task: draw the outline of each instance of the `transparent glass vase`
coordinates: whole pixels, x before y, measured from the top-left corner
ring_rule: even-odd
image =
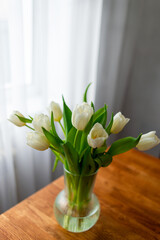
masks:
[[[86,231],[92,227],[97,221],[99,217],[100,211],[100,207],[99,202],[96,196],[93,192],[93,189],[97,173],[97,172],[93,173],[89,175],[80,175],[74,174],[65,169],[64,170],[64,178],[65,188],[58,195],[54,203],[54,214],[57,221],[62,227],[71,232],[82,232]]]

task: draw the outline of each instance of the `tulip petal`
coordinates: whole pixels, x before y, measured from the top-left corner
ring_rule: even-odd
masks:
[[[160,143],[160,139],[156,136],[156,131],[152,131],[146,134],[143,134],[139,142],[136,147],[141,151],[145,151],[150,149],[156,146]]]
[[[103,127],[100,123],[96,123],[91,130],[87,137],[87,139],[89,146],[91,146],[93,148],[98,148],[102,146],[107,138],[108,138],[108,135]]]
[[[113,120],[113,124],[110,131],[111,133],[116,134],[120,132],[130,120],[129,118],[125,118],[123,114],[120,112],[119,112],[114,116]]]
[[[93,109],[88,103],[84,102],[82,104],[78,105],[77,104],[73,111],[72,116],[72,125],[78,130],[84,130],[91,118],[93,114]]]
[[[28,145],[33,148],[40,151],[43,151],[49,148],[49,143],[45,136],[42,134],[38,132],[28,132],[27,135],[27,145]]]
[[[34,128],[37,132],[43,133],[42,128],[43,126],[46,130],[50,131],[51,129],[51,124],[48,116],[43,114],[35,114],[32,124],[33,124]]]
[[[14,124],[19,127],[21,127],[26,125],[26,123],[20,120],[19,117],[25,118],[24,117],[19,111],[13,111],[11,115],[10,115],[8,120]]]
[[[59,104],[53,101],[50,103],[49,109],[50,115],[52,111],[54,116],[54,121],[58,121],[59,122],[62,118],[62,112]]]

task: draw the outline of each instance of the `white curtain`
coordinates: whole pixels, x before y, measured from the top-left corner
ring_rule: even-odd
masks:
[[[4,211],[19,201],[25,198],[40,188],[44,186],[61,173],[61,165],[58,173],[52,174],[53,155],[51,158],[50,151],[39,152],[26,145],[25,134],[28,130],[24,128],[18,128],[6,120],[13,109],[21,111],[25,116],[30,115],[34,116],[34,112],[42,112],[47,113],[46,108],[51,100],[57,101],[62,105],[61,97],[62,93],[71,109],[76,103],[81,102],[83,92],[87,84],[95,81],[97,72],[97,65],[100,33],[102,1],[90,0],[81,1],[69,0],[0,0],[0,105],[0,212]],[[96,84],[93,84],[90,95],[94,100]]]

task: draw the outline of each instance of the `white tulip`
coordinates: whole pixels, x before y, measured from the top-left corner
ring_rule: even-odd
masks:
[[[80,130],[84,130],[84,129],[89,121],[91,117],[93,114],[93,109],[88,103],[84,102],[81,104],[76,106],[73,111],[72,116],[72,124],[76,129]]]
[[[115,134],[119,133],[130,120],[129,118],[125,118],[124,115],[123,116],[121,112],[119,112],[114,116],[113,120],[113,124],[111,129],[111,133]]]
[[[136,147],[140,150],[143,151],[149,150],[150,149],[154,147],[160,143],[160,139],[156,136],[156,131],[152,131],[148,133],[142,135],[139,142]]]
[[[58,103],[52,101],[50,104],[49,109],[50,115],[52,110],[54,118],[54,121],[58,121],[59,122],[62,118],[62,111]]]
[[[19,127],[25,126],[27,124],[23,122],[15,115],[21,116],[19,117],[24,117],[21,113],[17,111],[13,111],[11,115],[10,115],[8,120],[14,124]]]
[[[93,148],[97,148],[101,147],[104,143],[104,142],[108,137],[108,135],[103,127],[100,123],[96,123],[92,128],[88,136],[87,135],[87,139],[89,146],[91,146]]]
[[[43,127],[47,130],[50,131],[51,127],[50,121],[48,116],[43,114],[35,114],[35,116],[32,122],[33,125],[35,130],[38,132],[43,133],[42,127]]]
[[[27,135],[27,144],[31,147],[35,149],[40,151],[44,151],[44,150],[48,149],[50,144],[46,137],[41,133],[37,132],[28,132]]]

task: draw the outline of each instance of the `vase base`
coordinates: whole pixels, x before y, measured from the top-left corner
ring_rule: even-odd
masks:
[[[68,202],[65,195],[65,191],[63,189],[58,195],[54,203],[54,214],[57,221],[63,228],[71,232],[83,232],[89,230],[90,228],[94,226],[98,219],[100,214],[100,207],[99,202],[95,194],[93,194],[89,203],[87,214],[83,216],[75,216],[74,211],[72,212],[71,208],[68,207]]]

